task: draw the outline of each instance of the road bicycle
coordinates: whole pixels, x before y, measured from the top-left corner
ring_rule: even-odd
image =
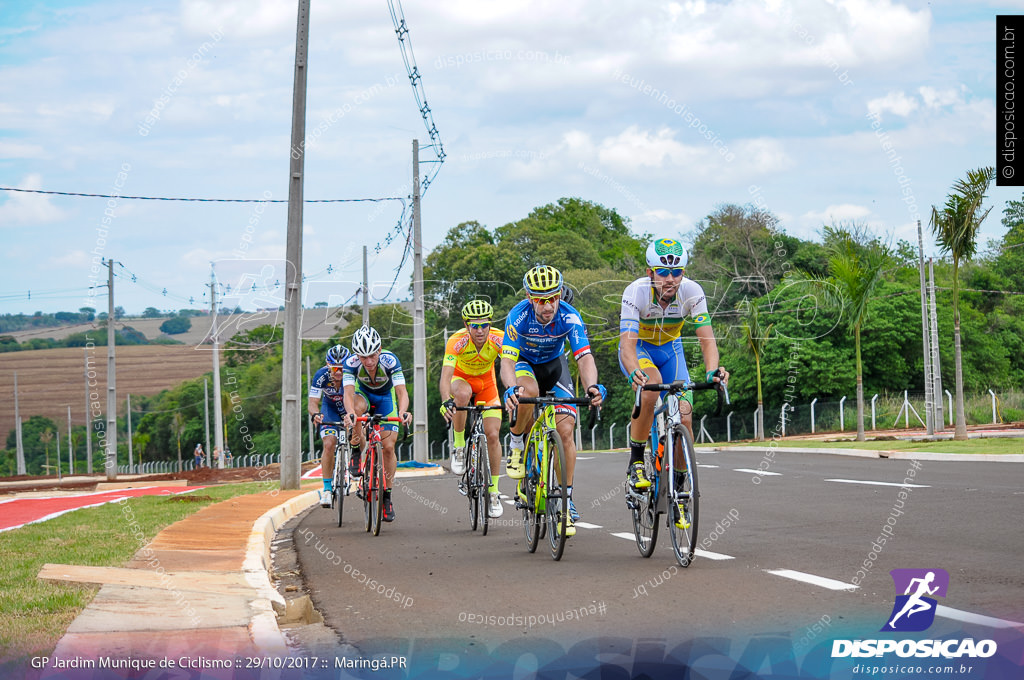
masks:
[[[363,500],[365,528],[366,532],[372,532],[375,537],[379,535],[383,519],[384,493],[387,487],[387,482],[383,462],[383,452],[381,436],[381,423],[388,422],[402,423],[401,418],[376,414],[356,416],[356,423],[363,423],[363,429],[365,446],[360,465],[361,474],[357,488],[357,496]]]
[[[690,432],[682,423],[679,405],[683,393],[692,390],[718,389],[718,404],[715,416],[720,415],[723,403],[729,403],[726,385],[719,383],[697,383],[690,381],[679,380],[669,383],[649,383],[637,390],[632,419],[640,414],[641,391],[665,392],[656,405],[650,438],[645,449],[644,464],[647,478],[651,480],[651,486],[644,489],[635,489],[626,481],[625,486],[626,503],[631,512],[636,545],[641,555],[646,558],[653,554],[658,536],[658,516],[664,514],[676,558],[681,567],[688,567],[694,556],[698,531],[700,495],[694,446]],[[681,460],[682,483],[677,486],[675,472],[676,456],[664,454],[678,449]]]
[[[347,434],[346,426],[343,422],[321,421],[320,426],[333,427],[337,429],[337,444],[335,452],[332,485],[332,508],[338,512],[338,526],[342,527],[345,496],[350,495],[351,485],[351,477],[348,470],[350,451]]]
[[[556,405],[590,406],[590,397],[555,397],[550,394],[540,397],[518,397],[519,404],[535,404],[535,420],[525,442],[525,475],[517,487],[516,508],[522,510],[528,552],[533,553],[544,533],[548,534],[552,558],[557,561],[561,559],[565,547],[568,510],[568,495],[565,477],[565,455],[561,438],[556,427]],[[591,408],[587,429],[593,429],[598,410]],[[510,425],[515,426],[517,411],[513,411]]]
[[[482,530],[482,535],[487,535],[489,511],[489,491],[491,472],[487,441],[483,426],[483,412],[490,410],[499,410],[503,407],[499,405],[486,406],[481,403],[474,406],[456,406],[454,410],[467,412],[466,430],[470,432],[466,442],[466,469],[459,482],[459,492],[468,497],[472,531],[476,531],[479,525]]]

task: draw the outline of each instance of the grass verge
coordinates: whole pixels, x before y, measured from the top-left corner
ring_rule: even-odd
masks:
[[[822,448],[876,450],[912,452],[958,453],[973,454],[1024,454],[1024,439],[1014,438],[986,438],[963,441],[943,440],[930,441],[920,440],[887,440],[860,442],[849,440],[798,440],[794,441],[780,440],[777,446],[788,448]],[[765,446],[768,442],[754,442],[741,444],[745,446]]]
[[[114,503],[70,512],[56,518],[0,534],[0,661],[0,675],[9,661],[19,665],[32,656],[49,655],[70,624],[95,595],[99,587],[85,584],[43,582],[36,577],[44,563],[74,564],[92,566],[123,566],[162,529],[212,504],[234,497],[269,490],[265,481],[204,488],[183,496],[141,496],[128,499],[125,504],[131,508],[134,522],[127,522],[121,503]],[[133,533],[141,530],[145,537],[141,542]]]

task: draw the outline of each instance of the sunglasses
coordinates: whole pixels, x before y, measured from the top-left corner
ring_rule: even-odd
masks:
[[[344,370],[344,366],[337,366],[329,365],[328,367],[331,372],[339,372]]]
[[[531,301],[538,304],[542,306],[551,303],[557,302],[560,298],[560,293],[546,297],[538,297],[532,296],[530,297]]]
[[[658,276],[665,277],[679,277],[683,275],[685,271],[683,268],[657,268],[653,270]]]
[[[486,329],[491,326],[491,322],[468,322],[467,326],[471,329]]]

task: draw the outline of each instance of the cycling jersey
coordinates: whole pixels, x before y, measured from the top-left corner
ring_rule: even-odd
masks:
[[[325,366],[318,370],[313,379],[307,396],[311,399],[320,399],[320,411],[325,422],[341,422],[346,412],[343,399],[343,384],[336,386],[331,382],[331,372],[329,367]],[[321,425],[320,430],[321,436],[338,436],[337,427]]]
[[[389,393],[393,387],[406,384],[401,365],[396,355],[389,351],[382,351],[379,356],[375,377],[371,378],[362,364],[359,357],[355,355],[350,356],[344,363],[343,386],[353,385],[359,391],[366,392],[377,395],[383,395]]]
[[[484,346],[478,350],[470,336],[468,330],[464,328],[451,335],[446,344],[443,365],[455,367],[456,372],[471,376],[483,375],[493,371],[494,363],[501,351],[504,333],[492,326],[485,340]]]
[[[711,321],[704,292],[700,284],[684,277],[675,296],[665,309],[659,304],[650,277],[643,277],[630,284],[623,293],[621,305],[620,332],[630,331],[637,332],[639,341],[657,345],[664,345],[680,337],[681,330],[687,316],[692,318],[692,324],[696,327],[709,325]]]
[[[507,318],[500,358],[537,364],[546,363],[560,356],[567,338],[576,361],[591,352],[585,326],[579,314],[575,308],[564,302],[560,302],[551,322],[543,326],[537,319],[532,304],[529,300],[523,300],[512,308]]]

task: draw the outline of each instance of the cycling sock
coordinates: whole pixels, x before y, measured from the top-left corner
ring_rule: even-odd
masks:
[[[498,493],[498,481],[499,475],[491,475],[491,479],[489,487],[489,493]]]
[[[570,499],[572,499],[572,493],[573,487],[571,484],[566,486],[567,496]]]
[[[635,463],[639,462],[643,462],[643,456],[646,443],[645,441],[637,442],[631,438],[629,439],[630,453],[629,465],[631,466]]]
[[[522,434],[518,434],[511,433],[511,437],[510,442],[511,448],[514,448],[522,450],[524,447],[524,438]]]
[[[323,478],[323,487],[325,491],[332,491],[332,479],[330,478]]]
[[[461,431],[454,431],[454,448],[465,448],[465,431],[463,430]]]

